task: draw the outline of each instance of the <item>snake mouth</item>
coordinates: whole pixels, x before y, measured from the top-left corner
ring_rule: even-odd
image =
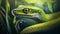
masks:
[[[40,14],[38,13],[27,13],[29,14],[19,12],[15,10],[13,13],[14,13],[14,17],[15,16],[18,18],[25,18],[32,19],[38,22],[42,22],[42,19],[40,18],[42,18]]]

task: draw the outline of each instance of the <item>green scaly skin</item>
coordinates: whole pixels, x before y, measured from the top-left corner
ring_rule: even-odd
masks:
[[[21,10],[22,10],[22,8],[30,8],[30,9],[34,9],[34,10],[40,10],[36,12],[39,12],[40,14],[43,18],[44,21],[46,22],[44,22],[39,24],[37,24],[27,27],[21,31],[21,34],[29,34],[34,32],[38,32],[38,31],[45,31],[45,30],[48,30],[54,28],[56,26],[60,25],[59,21],[60,22],[60,16],[59,15],[60,15],[60,12],[52,13],[52,14],[45,14],[44,11],[41,8],[38,8],[38,7],[33,7],[33,6],[23,6],[13,10],[12,12],[14,16],[16,16],[15,14],[17,14],[17,15],[22,15],[22,14],[25,15]],[[30,15],[33,16],[35,14],[31,15],[31,14],[29,14],[26,16]],[[15,11],[15,13],[13,13],[14,10],[17,10],[17,11]],[[37,8],[35,9],[35,8]],[[17,17],[19,17],[17,16]],[[47,16],[49,16],[47,17]],[[19,11],[18,10],[19,10]],[[45,20],[44,20],[45,19]]]

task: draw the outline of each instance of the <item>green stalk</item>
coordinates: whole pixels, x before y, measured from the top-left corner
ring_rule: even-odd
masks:
[[[6,21],[9,34],[11,34],[11,30],[8,17],[8,13],[10,9],[10,6],[8,0],[6,0]]]

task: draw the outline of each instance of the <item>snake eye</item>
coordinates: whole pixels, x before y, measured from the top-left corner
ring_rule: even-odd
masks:
[[[23,13],[28,14],[30,10],[28,9],[30,8],[25,8],[21,11],[23,11]]]

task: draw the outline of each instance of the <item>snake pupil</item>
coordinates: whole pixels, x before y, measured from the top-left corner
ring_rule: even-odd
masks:
[[[28,14],[29,13],[29,9],[28,8],[24,8],[23,11],[23,13]]]

